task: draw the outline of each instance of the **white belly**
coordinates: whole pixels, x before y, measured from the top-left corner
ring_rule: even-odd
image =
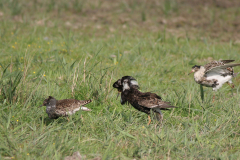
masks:
[[[76,114],[74,113],[80,110],[80,106],[79,108],[76,108],[65,113],[68,115]]]
[[[213,80],[213,79],[217,80],[218,86],[217,84],[216,88],[213,88],[214,92],[215,91],[222,87],[223,84],[229,81],[231,82],[232,76],[229,75],[225,76],[225,77],[219,74],[208,74],[206,79],[209,80]]]

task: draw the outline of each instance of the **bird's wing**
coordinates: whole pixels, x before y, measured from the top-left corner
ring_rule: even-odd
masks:
[[[240,63],[235,63],[237,64],[232,64],[218,65],[214,65],[206,67],[204,66],[206,70],[205,69],[205,73],[211,72],[215,72],[219,73],[224,72],[225,74],[225,70],[223,69],[229,68],[230,66],[230,68],[235,66],[239,66],[240,64]]]
[[[69,99],[66,99],[62,100],[58,100],[57,103],[56,107],[58,111],[59,110],[63,112],[68,111],[78,111],[80,108],[81,106],[81,110],[87,111],[91,111],[91,109],[89,109],[83,105],[90,103],[91,102],[93,101],[91,100],[81,100]]]
[[[213,69],[214,68],[219,67],[217,66],[222,66],[225,64],[221,61],[213,61],[209,63],[205,65],[204,64],[205,72],[205,73]]]
[[[222,60],[220,61],[224,63],[224,64],[236,61],[234,60]]]
[[[148,99],[155,98],[162,100],[162,98],[156,94],[154,93],[148,92],[144,92],[146,93],[142,93],[139,97],[144,99]]]
[[[158,99],[162,100],[162,98],[156,94],[155,93],[155,97]]]
[[[153,98],[149,99],[142,99],[138,101],[138,104],[145,107],[150,108],[165,108],[163,109],[170,108],[175,108],[175,106],[171,106],[170,103],[171,102],[166,102],[156,98]]]
[[[78,100],[72,99],[64,99],[62,100],[58,100],[57,103],[56,108],[59,109],[67,111],[70,110],[80,107],[78,104]]]

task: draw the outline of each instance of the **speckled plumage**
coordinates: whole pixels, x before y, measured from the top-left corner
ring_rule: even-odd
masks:
[[[206,73],[215,68],[223,66],[226,66],[226,64],[232,62],[236,60],[221,60],[219,61],[213,61],[204,65],[205,70],[205,74]],[[232,67],[229,67],[230,70],[229,71],[233,70],[232,69]],[[231,64],[230,64],[231,66],[233,65]]]
[[[196,65],[192,67],[192,71],[189,73],[195,72],[194,75],[194,80],[199,84],[208,87],[212,87],[214,91],[215,91],[222,87],[223,84],[227,82],[232,88],[235,86],[229,84],[232,84],[232,78],[236,76],[238,74],[234,73],[233,68],[235,66],[239,66],[240,64],[240,63],[231,64],[227,64],[234,61],[235,60],[221,60],[219,61],[213,61],[203,66],[198,66]]]
[[[86,111],[92,111],[83,105],[87,104],[91,102],[91,100],[80,100],[70,99],[56,100],[54,97],[50,96],[48,98],[44,100],[43,105],[39,106],[46,106],[46,113],[48,114],[49,118],[54,119],[58,118],[63,116],[63,117],[74,114],[75,112],[81,110],[79,109]]]
[[[168,110],[168,108],[175,108],[175,106],[171,106],[169,102],[162,101],[161,97],[154,93],[148,92],[143,93],[138,90],[139,86],[135,83],[136,80],[133,77],[129,76],[124,76],[113,84],[113,87],[119,89],[117,90],[121,92],[121,103],[122,105],[126,103],[127,102],[131,104],[134,108],[149,115],[151,113],[151,109],[155,114],[156,112],[156,117],[159,121],[160,120],[162,119],[162,115],[161,110]],[[132,81],[134,81],[135,82],[133,84]]]

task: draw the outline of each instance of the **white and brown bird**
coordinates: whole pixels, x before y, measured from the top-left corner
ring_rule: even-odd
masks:
[[[213,91],[217,91],[220,87],[221,88],[224,83],[228,83],[232,89],[233,87],[234,89],[234,85],[232,82],[232,78],[236,76],[239,73],[234,73],[233,68],[235,66],[239,66],[240,64],[240,63],[234,63],[230,64],[228,63],[232,62],[236,60],[222,60],[218,61],[213,61],[203,66],[199,66],[197,65],[193,66],[191,71],[189,74],[193,73],[194,71],[194,79],[196,82],[197,83],[203,86],[210,87],[214,88],[213,89]]]
[[[56,100],[54,97],[50,96],[48,98],[44,100],[43,104],[40,106],[38,107],[46,106],[46,112],[48,115],[50,119],[56,119],[60,117],[65,117],[69,115],[71,115],[80,110],[86,111],[90,111],[92,110],[84,106],[84,105],[89,103],[93,100],[80,100],[70,99]]]
[[[175,108],[175,106],[171,106],[169,102],[162,101],[161,97],[154,93],[148,92],[143,93],[138,90],[138,85],[137,80],[130,76],[125,76],[120,79],[116,81],[113,85],[113,87],[118,89],[119,92],[121,92],[121,103],[122,105],[126,103],[127,102],[129,103],[136,109],[147,114],[148,114],[148,118],[149,120],[148,125],[150,124],[151,120],[150,116],[151,110],[155,113],[156,116],[155,116],[157,120],[161,121],[163,119],[163,115],[161,111],[162,110],[168,110],[168,108]]]

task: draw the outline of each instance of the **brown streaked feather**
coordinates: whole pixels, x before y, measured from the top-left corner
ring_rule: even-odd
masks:
[[[90,99],[88,100],[77,100],[79,101],[79,105],[80,105],[82,106],[87,104],[93,101]]]
[[[143,100],[145,99],[138,101],[138,104],[145,107],[150,108],[166,108],[164,109],[169,108],[175,108],[175,106],[168,105],[171,103],[169,102],[162,101],[158,99],[147,99]]]
[[[138,92],[142,94],[139,94],[139,99],[138,104],[145,107],[150,108],[175,108],[171,106],[170,107],[170,102],[168,102],[162,101],[161,97],[154,93],[148,92],[144,92],[146,93]]]
[[[204,64],[205,72],[205,73],[212,69],[217,67],[218,66],[222,66],[225,64],[223,62],[219,61],[213,61],[209,63],[205,65]]]
[[[171,106],[170,103],[171,102],[167,102],[163,101],[160,99],[161,97],[154,93],[149,92],[143,93],[138,90],[139,89],[131,88],[130,90],[122,92],[122,99],[124,99],[132,105],[132,106],[140,111],[144,112],[148,114],[150,114],[150,110],[154,108],[158,108],[162,110],[168,110],[168,108],[175,108],[175,106]]]
[[[78,108],[82,106],[91,102],[93,100],[82,100],[68,99],[64,99],[62,100],[57,100],[56,110],[57,109],[70,110]]]
[[[240,63],[236,63],[238,64],[229,64],[214,66],[213,68],[213,65],[210,69],[210,67],[206,68],[205,73],[212,71],[215,69],[222,69],[231,68],[227,70],[232,70],[231,67],[238,66],[240,66]]]
[[[234,62],[236,60],[219,60],[225,64],[227,63]]]
[[[146,92],[138,96],[144,99],[145,98],[151,99],[156,98],[162,100],[162,98],[156,94],[154,93],[148,92]]]
[[[232,67],[231,65],[235,65],[233,64],[225,64],[228,63],[235,61],[236,60],[222,60],[218,61],[214,60],[216,61],[211,61],[211,62],[206,64],[205,66],[204,64],[205,72],[205,73],[215,68],[218,68],[220,66],[228,66],[223,68]]]
[[[240,64],[240,63],[233,63],[231,64],[225,64],[224,66],[220,66],[220,68],[225,68],[239,66]]]

